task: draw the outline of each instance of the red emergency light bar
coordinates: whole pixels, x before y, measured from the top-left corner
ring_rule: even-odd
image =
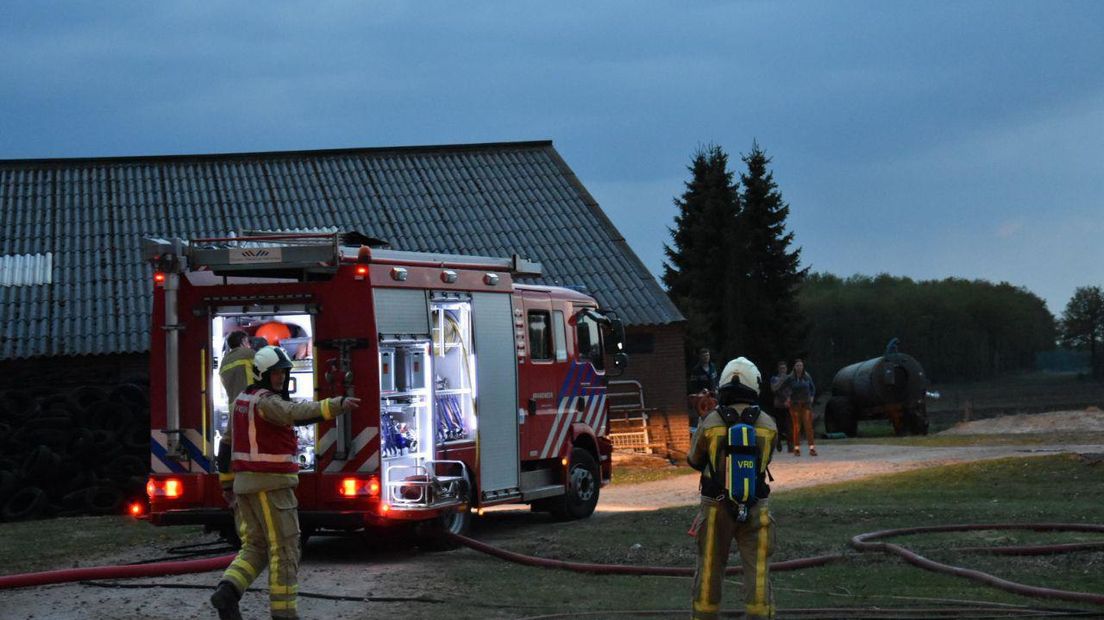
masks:
[[[162,497],[170,499],[175,499],[183,496],[183,484],[181,480],[175,478],[171,478],[162,480],[158,479],[150,478],[147,483],[146,487],[147,495],[152,499],[156,497]]]
[[[339,486],[338,493],[343,497],[373,496],[378,496],[380,491],[380,485],[377,478],[373,477],[368,479],[350,478],[343,478]]]

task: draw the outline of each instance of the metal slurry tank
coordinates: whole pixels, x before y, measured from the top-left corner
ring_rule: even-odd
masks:
[[[836,373],[832,383],[832,396],[827,405],[825,414],[826,430],[854,436],[857,430],[857,422],[866,419],[890,419],[898,435],[906,431],[916,434],[926,434],[928,426],[925,401],[929,381],[919,362],[909,355],[894,351],[882,356],[846,366]]]

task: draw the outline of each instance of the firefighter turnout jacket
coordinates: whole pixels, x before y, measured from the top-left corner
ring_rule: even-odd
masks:
[[[219,377],[227,396],[227,401],[232,407],[241,393],[254,382],[254,374],[253,361],[255,353],[250,347],[237,347],[229,351],[222,360],[219,369]],[[234,475],[229,469],[230,459],[220,457],[224,454],[228,455],[231,451],[233,426],[231,410],[231,420],[227,427],[226,433],[220,440],[219,452],[220,456],[219,471],[220,485],[227,491],[232,490]]]
[[[769,577],[769,559],[774,545],[774,521],[770,514],[767,497],[769,490],[764,481],[777,433],[776,422],[767,414],[761,411],[753,423],[759,452],[758,466],[761,483],[757,485],[757,499],[740,509],[724,496],[702,497],[700,511],[695,523],[698,557],[693,589],[693,620],[713,620],[720,617],[721,593],[725,570],[732,541],[736,542],[744,569],[742,577],[745,596],[746,617],[751,620],[763,620],[774,618],[775,611]],[[703,473],[703,483],[710,472],[725,472],[725,451],[728,441],[728,426],[718,411],[714,409],[700,424],[693,438],[688,459],[690,465]],[[742,413],[748,404],[736,404],[733,408]]]
[[[232,467],[235,474],[234,490],[236,494],[251,493],[279,488],[294,488],[298,483],[297,439],[294,429],[295,425],[314,421],[331,420],[341,412],[341,397],[311,402],[293,402],[270,390],[257,386],[251,386],[241,393],[235,402],[232,421],[235,431],[233,438]]]
[[[314,402],[293,402],[270,390],[254,385],[244,390],[234,404],[233,469],[235,473],[234,488],[241,522],[242,548],[221,579],[231,583],[240,598],[267,564],[269,571],[269,594],[271,618],[297,619],[297,574],[300,556],[300,535],[295,488],[298,484],[297,440],[293,425],[319,420],[329,420],[343,411],[341,397]]]

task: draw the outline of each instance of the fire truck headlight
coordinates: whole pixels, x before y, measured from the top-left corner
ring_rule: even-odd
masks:
[[[164,482],[164,495],[169,498],[177,498],[181,496],[183,491],[181,481],[177,479],[169,479]]]

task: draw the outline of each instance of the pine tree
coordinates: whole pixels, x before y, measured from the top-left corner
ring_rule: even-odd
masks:
[[[804,355],[801,349],[808,329],[796,299],[797,290],[809,269],[800,269],[800,248],[791,249],[794,234],[785,230],[789,210],[768,167],[771,160],[755,141],[751,152],[741,157],[747,168],[741,175],[741,209],[737,219],[739,238],[738,248],[733,257],[733,271],[739,284],[736,302],[742,315],[736,343],[744,355],[756,363],[764,373],[773,369],[776,361]]]
[[[731,263],[730,252],[735,247],[736,219],[739,212],[739,196],[733,173],[728,170],[728,156],[718,145],[707,145],[697,150],[688,169],[692,175],[682,196],[673,202],[678,209],[674,228],[669,229],[673,243],[664,247],[667,260],[664,265],[663,281],[672,300],[688,319],[687,344],[691,353],[704,346],[713,349],[716,363],[723,364],[729,353],[727,346],[734,338],[728,332],[733,329],[733,320],[725,310]]]

